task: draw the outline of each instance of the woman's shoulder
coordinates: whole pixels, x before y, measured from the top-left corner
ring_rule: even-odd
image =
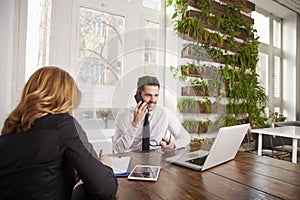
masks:
[[[40,128],[51,128],[49,127],[55,128],[59,127],[62,123],[73,123],[75,122],[75,118],[74,118],[70,115],[66,113],[63,113],[59,114],[50,114],[40,118],[35,121],[34,126],[38,126]]]
[[[57,114],[49,114],[43,117],[39,118],[40,121],[46,121],[50,122],[48,121],[66,120],[75,119],[72,116],[67,113],[61,113]]]

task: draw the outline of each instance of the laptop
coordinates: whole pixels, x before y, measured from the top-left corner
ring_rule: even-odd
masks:
[[[216,137],[209,151],[201,150],[190,152],[186,152],[180,155],[175,156],[166,158],[166,161],[170,163],[176,164],[187,167],[193,169],[203,171],[205,170],[221,164],[230,160],[234,159],[245,136],[251,124],[243,124],[241,125],[237,125],[228,127],[224,127],[220,128]]]

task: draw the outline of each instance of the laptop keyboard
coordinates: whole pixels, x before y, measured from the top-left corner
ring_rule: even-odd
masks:
[[[204,163],[207,157],[208,156],[202,156],[204,157],[193,158],[195,159],[187,160],[186,162],[198,165],[202,166]]]

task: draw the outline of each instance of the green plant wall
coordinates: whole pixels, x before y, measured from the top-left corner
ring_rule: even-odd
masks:
[[[226,114],[222,114],[220,121],[221,126],[228,126],[243,123],[250,123],[254,127],[264,127],[267,123],[267,118],[264,112],[265,107],[267,106],[268,100],[263,87],[261,86],[257,72],[258,54],[258,38],[250,18],[242,14],[243,5],[231,4],[221,4],[212,0],[167,0],[167,6],[173,6],[174,10],[172,18],[174,25],[174,29],[179,36],[188,42],[183,48],[183,57],[196,59],[199,65],[193,63],[189,69],[196,69],[201,67],[201,61],[209,61],[213,65],[217,66],[219,75],[222,81],[221,86],[218,93],[224,95],[228,101],[226,109]],[[171,66],[170,68],[174,73],[174,77],[182,81],[187,81],[186,75],[178,75],[182,66]],[[190,7],[195,7],[196,9],[191,11]],[[187,65],[182,67],[187,71]]]

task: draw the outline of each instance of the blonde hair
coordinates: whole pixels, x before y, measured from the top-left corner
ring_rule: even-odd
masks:
[[[47,66],[39,69],[31,76],[24,87],[20,101],[16,108],[12,112],[5,121],[1,134],[12,133],[10,132],[18,131],[22,132],[30,129],[36,119],[40,118],[49,114],[53,114],[66,113],[72,115],[72,110],[78,107],[80,103],[81,97],[81,93],[76,84],[73,78],[65,71],[57,67]]]

